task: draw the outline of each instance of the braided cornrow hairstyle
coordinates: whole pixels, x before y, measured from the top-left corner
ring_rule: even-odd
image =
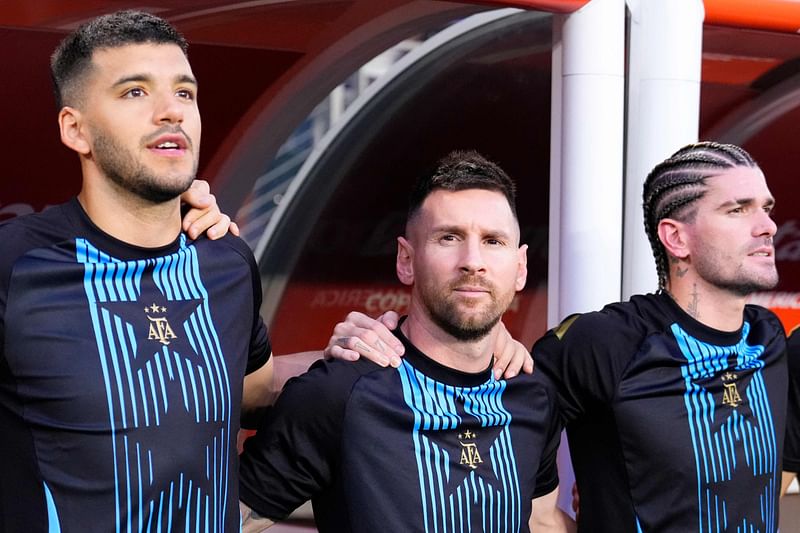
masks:
[[[692,208],[695,201],[703,197],[707,189],[706,179],[719,173],[723,170],[741,166],[748,167],[758,167],[752,157],[743,149],[735,145],[712,142],[700,142],[683,147],[653,169],[645,180],[643,194],[644,225],[655,259],[660,289],[665,289],[668,275],[668,259],[666,250],[659,238],[657,229],[660,221],[666,217],[687,222],[692,220],[697,211]]]

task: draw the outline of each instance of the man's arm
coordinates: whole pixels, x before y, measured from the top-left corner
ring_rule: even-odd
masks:
[[[781,496],[785,495],[790,485],[797,475],[797,474],[793,472],[783,471],[782,473]]]
[[[547,494],[532,500],[532,511],[529,523],[531,533],[573,533],[577,531],[577,526],[573,520],[557,506],[558,494],[559,490],[557,486],[554,490]]]
[[[274,522],[267,518],[260,515],[242,501],[239,502],[241,521],[241,533],[258,533],[265,530],[274,525]]]
[[[242,411],[245,412],[272,405],[278,393],[273,384],[274,364],[272,354],[267,361],[262,367],[245,376],[242,400]]]
[[[353,361],[358,359],[362,356],[381,366],[390,365],[397,368],[400,364],[400,358],[404,351],[402,344],[391,332],[398,325],[398,314],[392,311],[386,312],[376,320],[362,313],[354,311],[348,314],[344,321],[337,324],[324,352],[325,357]],[[512,337],[501,322],[497,327],[502,329],[498,335],[494,350],[495,357],[494,372],[497,379],[515,377],[521,371],[533,373],[533,360],[528,350]]]
[[[268,361],[259,369],[245,376],[242,406],[244,412],[252,413],[259,409],[273,405],[287,381],[292,378],[306,372],[315,361],[322,359],[323,355],[322,351],[315,351],[301,352],[275,357],[271,354]]]

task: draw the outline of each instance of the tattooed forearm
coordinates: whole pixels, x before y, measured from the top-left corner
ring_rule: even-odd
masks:
[[[269,519],[260,515],[246,504],[240,501],[239,501],[241,520],[241,533],[258,533],[263,531],[275,524]]]

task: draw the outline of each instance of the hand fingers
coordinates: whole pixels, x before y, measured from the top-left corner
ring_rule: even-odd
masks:
[[[508,343],[504,340],[498,339],[495,346],[494,355],[495,359],[493,369],[496,379],[501,379],[503,375],[510,363],[513,355],[513,350],[508,350]]]
[[[187,190],[181,194],[181,201],[193,208],[204,209],[212,206],[215,202],[215,198],[210,193],[210,187],[207,181],[199,179],[195,179]]]
[[[495,376],[498,380],[502,377],[509,379],[519,374],[520,370],[529,365],[532,372],[532,361],[528,350],[520,343],[513,339],[503,323],[499,323],[499,330],[495,344],[494,350],[495,358],[495,363],[493,368]]]
[[[240,236],[240,229],[237,223],[232,221],[230,223],[229,229],[232,234],[238,237]]]
[[[355,361],[359,359],[360,355],[359,353],[351,350],[348,350],[338,345],[334,344],[329,346],[324,350],[323,354],[326,359],[338,359],[350,361]]]
[[[367,344],[390,356],[398,356],[403,354],[405,350],[403,345],[397,337],[395,337],[388,327],[378,320],[372,318],[362,313],[354,311],[348,314],[344,322],[338,324],[334,330],[334,335],[339,336],[356,336],[367,342]],[[396,318],[396,313],[392,312],[387,312],[382,316],[392,320],[392,313]]]
[[[200,194],[207,195],[210,193],[210,185],[208,181],[203,179],[194,179],[190,187],[190,190],[193,190]]]
[[[391,330],[396,328],[399,322],[399,316],[397,312],[391,310],[383,313],[377,320],[389,329]]]
[[[527,373],[528,374],[532,374],[534,370],[534,361],[532,355],[529,351],[523,365],[523,372]]]
[[[504,373],[504,377],[507,379],[517,376],[524,367],[525,363],[531,358],[530,354],[526,348],[522,344],[512,338],[510,344],[513,347],[514,351],[510,362]]]
[[[228,232],[231,221],[229,216],[220,212],[218,205],[215,202],[212,206],[205,209],[191,209],[186,215],[183,222],[184,228],[190,238],[195,239],[205,232],[210,239],[217,239],[223,236]]]
[[[335,344],[349,350],[356,351],[363,356],[382,366],[389,364],[395,367],[400,365],[400,357],[404,351],[403,345],[384,324],[359,312],[350,312],[344,322],[339,323],[334,329],[334,333],[329,342],[329,346]]]
[[[391,362],[389,357],[380,351],[368,345],[366,341],[357,336],[343,336],[339,337],[332,337],[331,342],[329,345],[332,357],[343,358],[339,355],[345,355],[355,353],[358,357],[363,356],[377,364],[384,367],[388,366]],[[367,332],[361,335],[367,337]]]
[[[214,240],[223,237],[229,230],[231,224],[231,220],[229,216],[221,213],[219,220],[212,226],[206,232],[210,239]]]

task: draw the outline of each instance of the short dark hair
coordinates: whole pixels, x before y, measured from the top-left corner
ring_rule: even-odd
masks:
[[[57,108],[61,109],[64,105],[71,105],[78,100],[78,93],[81,83],[91,68],[92,56],[96,50],[133,44],[152,43],[178,45],[187,55],[188,45],[185,39],[176,29],[163,19],[142,11],[125,10],[101,16],[83,24],[61,41],[51,57],[51,74],[54,85]]]
[[[737,167],[758,168],[757,164],[747,152],[738,146],[707,141],[686,145],[654,168],[646,178],[643,191],[644,226],[655,258],[660,289],[665,289],[668,276],[668,259],[666,250],[658,235],[658,225],[661,220],[667,218],[690,222],[696,213],[695,202],[704,196],[707,190],[706,179],[723,171]]]
[[[515,218],[517,217],[516,206],[516,188],[514,183],[508,175],[496,164],[487,159],[474,150],[467,151],[453,151],[438,161],[436,169],[421,176],[414,185],[410,196],[407,217],[407,223],[413,219],[428,196],[436,190],[444,190],[452,192],[473,189],[480,189],[499,192],[505,196]]]

